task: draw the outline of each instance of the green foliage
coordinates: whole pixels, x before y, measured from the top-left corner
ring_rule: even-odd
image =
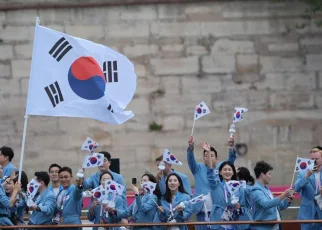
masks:
[[[158,124],[155,122],[151,123],[149,126],[149,130],[152,131],[161,131],[163,129],[163,125],[159,124]]]

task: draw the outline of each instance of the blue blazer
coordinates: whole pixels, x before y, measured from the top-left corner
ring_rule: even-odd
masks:
[[[313,173],[307,180],[305,177],[306,172],[299,172],[295,183],[295,192],[300,193],[302,200],[297,219],[301,220],[305,220],[309,219],[314,220],[316,215],[317,217],[318,215],[318,219],[322,219],[322,210],[319,209],[318,205],[315,205],[314,201],[314,197],[317,195],[316,192],[316,187],[315,176]],[[313,229],[315,225],[313,224],[301,224],[301,229],[308,230]],[[320,176],[322,176],[322,173],[320,173]],[[319,194],[319,190],[318,188],[318,192]]]
[[[54,192],[53,186],[49,186],[48,189],[52,191],[54,194],[56,196]],[[58,193],[62,191],[63,190],[63,186],[61,185],[60,184],[59,191]]]
[[[214,170],[208,168],[207,171],[207,177],[210,190],[210,193],[212,201],[212,207],[210,219],[211,221],[215,221],[217,222],[222,221],[222,215],[227,205],[231,206],[231,196],[228,191],[227,194],[227,204],[226,201],[225,192],[223,184],[220,180],[219,174],[214,172]],[[245,196],[245,192],[241,187],[239,193],[236,194],[237,197],[239,197],[239,202],[242,208],[241,213],[245,211],[246,201]],[[213,229],[219,229],[222,227],[219,225],[215,225],[210,227]],[[240,225],[233,225],[234,229],[240,229]],[[230,222],[226,222],[222,225],[228,225],[226,224]],[[233,219],[238,221],[239,217],[238,215],[237,219]]]
[[[240,188],[240,193],[239,202],[241,206],[241,213],[239,216],[239,221],[251,221],[253,220],[252,215],[252,201],[251,192],[252,186],[248,185],[247,184],[246,188]],[[240,230],[244,230],[249,229],[249,225],[239,225]]]
[[[209,192],[209,188],[207,176],[207,170],[208,170],[207,166],[203,163],[197,163],[196,159],[195,158],[193,150],[192,152],[188,147],[187,152],[187,157],[188,165],[194,177],[195,185],[194,196],[192,197],[195,197],[201,194],[207,195]],[[227,162],[228,161],[233,164],[234,164],[237,158],[235,151],[230,148],[229,147],[228,151],[229,154]],[[203,206],[203,202],[201,202],[194,205],[193,204],[193,209],[194,213],[198,213],[202,210]],[[219,162],[217,165],[215,170],[219,170],[219,168],[222,163],[223,162]]]
[[[8,198],[2,185],[0,183],[0,215],[6,215],[9,217],[0,217],[0,226],[11,226],[14,224],[10,221],[9,216],[8,210],[10,207],[10,198]]]
[[[96,173],[91,175],[89,178],[83,180],[83,188],[86,189],[93,189],[98,187],[101,185],[100,181],[100,177],[101,173],[100,171]],[[115,182],[124,186],[125,186],[122,197],[123,197],[126,202],[126,185],[124,181],[123,176],[114,172],[110,171],[109,171],[113,176]]]
[[[126,218],[132,216],[134,219],[135,223],[152,223],[154,219],[155,215],[157,211],[157,205],[154,203],[157,202],[158,204],[158,199],[156,195],[152,194],[151,197],[147,194],[140,196],[136,196],[135,199],[132,204],[125,209],[123,209],[117,210],[117,216],[121,218]],[[133,227],[138,230],[141,229],[153,229],[153,227]]]
[[[2,183],[3,183],[5,179],[3,178],[9,177],[16,168],[10,161],[3,169],[2,176],[2,178],[0,178],[1,182]]]
[[[173,169],[171,173],[176,173],[181,178],[185,191],[191,195],[192,194],[190,182],[189,178],[185,174],[178,172]],[[160,190],[162,195],[164,195],[166,191],[166,177],[164,176],[163,175],[158,183]]]
[[[37,225],[45,225],[50,224],[52,223],[52,219],[54,216],[55,211],[56,207],[56,197],[54,193],[48,188],[45,191],[36,198],[36,204],[40,209],[42,211],[33,211],[29,219],[30,224]]]
[[[24,217],[24,212],[27,206],[25,201],[22,197],[22,196],[19,195],[19,199],[17,203],[12,207],[9,208],[9,216],[11,217],[15,214],[19,217],[22,222]],[[26,196],[24,193],[24,197],[26,198]],[[8,197],[10,201],[10,196],[8,196]]]
[[[88,220],[94,223],[95,224],[99,224],[102,219],[104,223],[119,223],[121,220],[121,218],[117,218],[114,213],[108,213],[108,217],[106,217],[106,212],[102,211],[102,216],[100,215],[101,213],[101,205],[99,205],[94,208],[94,215],[91,215],[90,210],[87,212]],[[123,199],[122,197],[117,195],[115,198],[114,203],[115,201],[115,209],[125,209]],[[111,194],[109,194],[108,200],[111,200],[112,198]],[[99,227],[94,227],[93,230],[97,230],[98,228]],[[90,205],[91,205],[94,199],[91,199],[91,201]]]
[[[82,201],[82,194],[83,190],[73,184],[66,190],[69,190],[67,194],[66,193],[67,199],[64,203],[64,208],[62,214],[63,220],[60,224],[81,224],[80,215],[81,217]],[[57,195],[56,202],[59,195],[59,194],[63,191],[59,191],[61,192]]]
[[[290,204],[290,202],[289,204],[285,198],[282,202],[277,198],[271,199],[269,195],[269,193],[271,193],[267,187],[262,185],[258,182],[256,182],[251,191],[254,203],[253,218],[254,221],[260,221],[277,220],[277,215],[276,208],[280,211],[287,208]],[[272,229],[274,225],[254,225],[253,224],[252,229],[257,230],[268,230]]]
[[[192,213],[191,207],[187,204],[186,203],[186,207],[183,211],[183,212],[174,211],[173,213],[173,217],[176,221],[177,222],[185,222],[189,220]],[[161,205],[164,209],[164,211],[163,213],[158,211],[158,215],[161,222],[167,222],[171,214],[170,209],[170,203],[164,199],[164,196],[161,200]],[[187,194],[178,192],[176,196],[172,205],[172,207],[173,209],[182,202],[188,203],[186,202],[191,199],[191,196]],[[179,226],[180,230],[185,230],[188,228],[185,226]]]

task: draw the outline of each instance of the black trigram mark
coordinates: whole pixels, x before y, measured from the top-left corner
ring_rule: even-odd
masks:
[[[105,78],[106,82],[118,82],[118,72],[117,61],[107,61],[103,62],[103,71]]]
[[[73,48],[69,43],[63,36],[61,39],[59,39],[51,49],[49,52],[49,54],[53,56],[57,61],[58,62]]]
[[[107,108],[110,112],[114,113],[113,109],[112,108],[111,103]]]
[[[64,99],[59,86],[59,85],[57,81],[52,84],[49,85],[44,88],[54,108],[55,107],[59,104],[59,103],[64,101]]]

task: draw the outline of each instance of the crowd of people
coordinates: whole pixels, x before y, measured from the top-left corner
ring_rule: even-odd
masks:
[[[195,156],[195,147],[194,140],[192,136],[188,137],[187,161],[195,183],[194,191],[192,191],[188,176],[173,169],[171,164],[164,161],[162,156],[156,159],[156,165],[160,166],[156,175],[146,171],[141,178],[141,184],[149,182],[156,184],[153,193],[132,182],[130,190],[136,195],[132,204],[127,204],[126,188],[122,194],[108,194],[107,203],[100,201],[92,196],[87,214],[88,220],[96,224],[101,223],[119,223],[125,226],[120,229],[126,229],[128,223],[180,223],[190,221],[195,214],[198,222],[222,221],[221,225],[196,225],[197,230],[218,229],[252,229],[257,230],[280,229],[279,224],[263,225],[232,225],[229,221],[242,220],[264,221],[269,220],[281,220],[281,210],[288,208],[294,198],[294,191],[300,194],[302,201],[298,216],[299,220],[321,219],[322,213],[317,197],[322,194],[321,180],[322,158],[322,147],[318,146],[311,149],[308,157],[315,161],[315,168],[298,174],[294,189],[288,189],[275,198],[268,187],[272,177],[273,166],[263,161],[257,162],[254,168],[255,180],[251,175],[250,171],[245,167],[235,167],[234,163],[237,158],[237,154],[234,147],[234,136],[230,137],[228,141],[228,159],[219,163],[217,150],[209,144],[204,142],[199,144],[203,152],[203,162],[197,163]],[[2,146],[0,150],[0,176],[1,180],[0,191],[0,226],[23,225],[81,224],[81,212],[83,205],[84,191],[92,190],[100,186],[105,186],[107,181],[113,181],[126,187],[123,176],[110,170],[111,160],[111,154],[105,151],[100,152],[104,157],[104,164],[98,167],[98,171],[87,178],[74,178],[71,168],[54,164],[50,164],[48,172],[40,171],[34,173],[34,179],[39,183],[39,187],[31,205],[27,205],[26,197],[28,180],[26,175],[22,170],[20,182],[18,179],[18,170],[11,162],[14,157],[14,152],[10,147]],[[184,225],[172,226],[158,226],[151,227],[135,227],[135,229],[151,229],[160,230],[168,228],[172,230],[183,230],[188,228]],[[237,192],[233,194],[228,188],[229,181],[242,181],[246,186],[240,186]],[[302,224],[303,230],[322,229],[322,224]],[[202,196],[202,202],[191,202],[194,198]],[[28,221],[24,223],[24,218],[29,215]]]

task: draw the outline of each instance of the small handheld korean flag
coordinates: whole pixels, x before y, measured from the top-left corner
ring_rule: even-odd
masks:
[[[202,102],[201,102],[195,107],[194,116],[194,120],[192,129],[191,136],[193,135],[194,125],[195,127],[195,121],[204,116],[210,113],[210,111],[208,107],[207,106],[203,100]]]
[[[33,199],[37,193],[38,189],[39,189],[40,183],[38,182],[34,179],[33,179],[28,183],[27,188],[27,194],[26,194],[29,199]]]
[[[145,182],[141,184],[141,186],[148,194],[152,195],[156,188],[156,183],[154,183],[150,181],[146,182]]]
[[[243,108],[237,107],[236,109],[235,107],[233,118],[233,123],[240,122],[243,118],[243,114],[249,110],[247,108]]]
[[[91,138],[87,137],[85,141],[82,145],[81,150],[86,150],[90,152],[91,153],[93,153],[95,149],[99,146],[99,144],[93,141]]]
[[[97,199],[100,203],[102,200],[106,200],[108,197],[108,192],[101,184],[100,186],[92,190],[93,198]]]
[[[165,149],[163,153],[163,161],[170,164],[178,165],[182,165],[182,162],[177,159],[168,149]]]
[[[188,203],[195,204],[202,202],[205,202],[206,201],[206,197],[202,194],[198,196],[188,201],[190,202]]]
[[[303,158],[297,157],[296,161],[296,165],[294,171],[295,172],[310,170],[313,170],[314,166],[314,160]]]
[[[100,166],[104,164],[104,155],[99,153],[94,153],[91,155],[86,155],[84,158],[82,167],[85,168],[89,168],[96,167]]]
[[[230,180],[232,181],[226,182],[227,189],[230,194],[233,195],[238,191],[241,186],[241,183],[240,182],[235,180]]]

